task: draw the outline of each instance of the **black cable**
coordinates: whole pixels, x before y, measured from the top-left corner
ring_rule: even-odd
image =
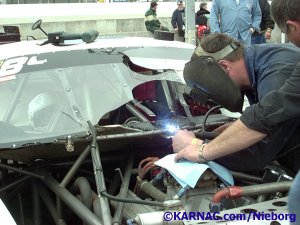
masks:
[[[202,125],[202,130],[200,134],[201,138],[200,136],[201,139],[206,139],[210,140],[213,139],[219,135],[218,133],[210,132],[205,131],[205,128],[207,119],[211,112],[212,112],[217,109],[221,108],[221,105],[218,105],[213,107],[205,114]]]
[[[202,127],[202,131],[205,132],[205,127],[207,119],[211,112],[222,107],[221,105],[218,105],[213,107],[209,110],[208,110],[204,117]]]

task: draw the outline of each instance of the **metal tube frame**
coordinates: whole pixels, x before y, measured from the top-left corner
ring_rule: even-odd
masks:
[[[24,170],[20,169],[7,165],[0,163],[0,168],[6,169],[7,170],[11,170],[22,174],[27,175],[31,177],[41,179],[41,180],[45,178],[44,177],[40,175]]]
[[[87,146],[85,149],[77,159],[73,165],[63,179],[60,184],[62,187],[66,187],[74,176],[86,158],[90,153],[90,146]],[[63,220],[62,209],[61,199],[58,197],[56,198],[57,210],[57,223]]]
[[[24,176],[26,177],[23,177],[5,186],[0,189],[0,194],[6,191],[11,188],[15,187],[15,186],[27,181],[30,177],[28,176]]]
[[[128,161],[125,172],[123,181],[120,190],[119,195],[122,199],[123,198],[127,197],[127,193],[131,176],[131,172],[133,164],[133,157],[134,156],[130,155]],[[118,202],[117,205],[114,215],[113,221],[112,225],[117,225],[121,224],[123,208],[124,207],[124,203],[122,202]]]
[[[41,207],[39,193],[37,187],[37,181],[33,180],[31,182],[32,189],[32,193],[33,211],[33,225],[40,225],[41,223]]]
[[[126,109],[129,111],[141,121],[144,122],[149,122],[149,120],[141,113],[135,108],[134,107],[134,106],[129,103],[126,104]]]
[[[102,224],[98,217],[92,212],[79,200],[73,195],[64,187],[61,186],[58,181],[54,179],[51,175],[47,174],[44,172],[41,173],[44,174],[45,179],[43,181],[65,204],[80,218],[84,221],[85,221],[90,225],[102,225]]]
[[[101,192],[106,191],[105,181],[104,177],[103,170],[100,158],[99,148],[98,148],[96,131],[94,127],[89,120],[88,123],[92,135],[91,154],[93,162],[93,165],[96,183],[97,189],[98,198],[94,200],[99,201],[101,206],[101,211],[104,225],[105,224],[112,224],[112,220],[111,215],[109,204],[107,198],[101,195]]]
[[[12,102],[10,106],[3,119],[4,122],[7,123],[9,122],[17,105],[19,101],[18,100],[22,94],[23,88],[27,82],[30,76],[24,76],[20,82],[17,88],[14,96],[11,102]]]
[[[52,217],[53,221],[57,222],[57,217],[58,219],[57,213],[57,209],[55,208],[55,204],[49,193],[47,189],[39,183],[37,183],[37,189],[40,196],[40,197],[45,205],[49,212],[51,217]]]
[[[21,193],[18,193],[18,203],[19,211],[19,215],[21,222],[20,220],[21,225],[25,225],[24,214],[22,202],[22,197]]]

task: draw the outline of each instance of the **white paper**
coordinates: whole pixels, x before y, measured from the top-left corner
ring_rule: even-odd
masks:
[[[189,161],[184,159],[178,162],[174,161],[176,154],[170,154],[159,160],[155,164],[168,170],[172,176],[176,179],[179,184],[183,187],[187,185],[194,189],[199,179],[204,172],[209,168],[228,186],[234,184],[233,178],[229,170],[222,166],[212,161],[207,163],[202,163],[202,164]]]

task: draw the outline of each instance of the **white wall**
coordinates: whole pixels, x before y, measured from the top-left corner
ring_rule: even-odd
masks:
[[[25,39],[27,35],[33,35],[39,38],[43,38],[41,32],[37,31],[31,31],[31,27],[32,23],[39,19],[42,19],[44,24],[43,27],[49,32],[61,31],[70,32],[83,32],[89,29],[96,29],[102,34],[108,35],[121,34],[131,36],[149,36],[144,26],[144,14],[149,8],[150,2],[121,3],[82,3],[38,4],[22,4],[0,5],[0,33],[2,25],[11,25],[15,24],[20,25],[22,38]],[[164,26],[171,28],[171,24],[170,22],[172,13],[177,7],[177,2],[159,2],[157,10],[157,14]],[[273,33],[273,41],[279,42],[281,36],[279,30],[275,30]],[[199,9],[200,2],[195,2],[195,12]],[[211,2],[208,2],[208,10],[211,6]]]

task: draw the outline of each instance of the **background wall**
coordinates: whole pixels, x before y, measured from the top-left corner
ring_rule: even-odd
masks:
[[[71,3],[49,4],[22,4],[0,5],[0,33],[3,25],[19,25],[21,33],[22,39],[25,40],[27,36],[31,35],[38,38],[45,38],[44,34],[38,30],[32,31],[31,27],[34,22],[39,19],[43,19],[43,29],[47,32],[51,32],[64,31],[70,33],[81,33],[90,29],[94,29],[99,31],[100,35],[107,36],[152,36],[145,28],[144,23],[144,14],[149,8],[150,2],[137,2],[133,3],[127,2],[116,2],[114,3]],[[173,12],[177,6],[176,2],[159,2],[157,10],[157,14],[163,25],[171,29],[171,17]],[[280,42],[281,35],[279,30],[275,28],[271,42]],[[200,3],[196,1],[194,10],[198,11]],[[211,5],[209,1],[208,8],[209,10]]]

